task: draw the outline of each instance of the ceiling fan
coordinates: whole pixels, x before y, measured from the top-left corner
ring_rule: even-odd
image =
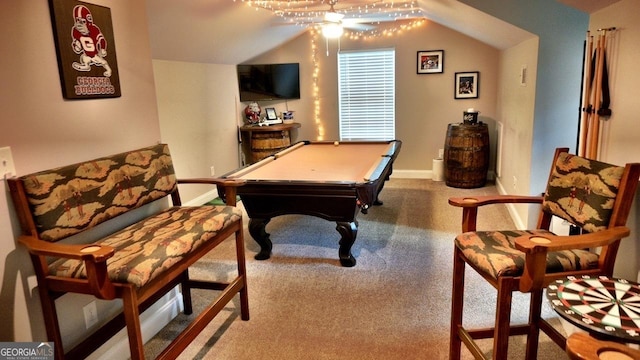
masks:
[[[312,1],[306,0],[303,5],[298,7],[294,6],[278,9],[272,8],[275,14],[279,16],[284,20],[286,24],[293,24],[305,26],[317,26],[321,31],[325,37],[330,38],[340,37],[345,29],[356,31],[365,31],[375,29],[374,21],[380,23],[381,19],[372,19],[371,15],[376,13],[369,11],[374,8],[376,3],[384,3],[384,0],[361,0],[351,1],[346,5],[336,10],[339,5],[337,0],[324,0]],[[325,9],[328,4],[330,9]]]
[[[341,36],[346,28],[352,33],[357,33],[354,38],[373,36],[387,33],[388,26],[382,26],[386,29],[379,33],[378,26],[388,22],[393,22],[397,20],[420,19],[425,18],[418,4],[418,0],[346,0],[342,1],[336,0],[241,0],[250,6],[271,11],[280,19],[272,25],[292,25],[316,28],[327,39],[327,56],[329,39],[337,38],[339,47]],[[400,29],[404,29],[404,25],[400,25]]]
[[[345,14],[336,12],[334,5],[337,5],[338,0],[329,0],[330,9],[324,14],[324,21],[319,24],[323,36],[327,38],[339,38],[343,33],[345,28],[361,31],[369,30],[375,28],[373,25],[360,23],[362,20],[351,18],[345,19]]]

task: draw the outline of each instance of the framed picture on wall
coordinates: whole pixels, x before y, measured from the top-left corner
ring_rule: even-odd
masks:
[[[429,50],[425,51],[417,51],[417,73],[422,74],[443,73],[444,61],[444,50]]]
[[[456,72],[455,77],[454,90],[455,88],[454,98],[457,99],[478,98],[479,94],[479,72]]]
[[[56,51],[63,95],[67,99],[80,99],[111,98],[121,96],[115,44],[112,25],[111,12],[109,8],[73,0],[49,0]]]

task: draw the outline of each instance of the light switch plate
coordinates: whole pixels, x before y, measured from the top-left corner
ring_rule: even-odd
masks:
[[[96,301],[93,301],[83,307],[84,318],[85,320],[86,329],[88,329],[92,327],[98,323],[98,318]]]
[[[15,167],[10,147],[2,147],[0,150],[0,177],[10,177],[16,175]]]

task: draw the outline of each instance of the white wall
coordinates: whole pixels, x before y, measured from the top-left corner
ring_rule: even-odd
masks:
[[[607,46],[608,61],[610,82],[612,116],[607,120],[603,122],[602,141],[600,157],[603,161],[621,165],[630,162],[640,162],[640,127],[638,121],[640,106],[636,91],[637,86],[640,82],[640,72],[638,68],[638,60],[640,56],[640,24],[637,20],[637,14],[640,7],[640,0],[622,0],[593,14],[590,19],[589,27],[591,34],[598,35],[597,29],[615,27],[619,30],[608,35],[611,40]],[[615,274],[632,280],[637,279],[640,261],[639,225],[640,221],[639,197],[638,193],[628,224],[632,229],[632,235],[622,242],[616,264]]]
[[[237,168],[239,164],[237,127],[240,122],[240,111],[237,107],[238,91],[235,65],[202,64],[154,60],[153,65],[156,87],[162,140],[170,145],[177,177],[211,177],[210,167],[214,166],[216,175],[221,175]],[[181,188],[182,201],[188,201],[201,194],[215,189],[211,187],[190,185]]]
[[[640,8],[640,0],[622,0],[592,15],[589,27],[592,35],[597,36],[599,28],[617,27],[618,31],[608,32],[607,57],[607,62],[609,70],[612,116],[607,120],[602,122],[603,129],[602,144],[600,158],[604,161],[610,161],[619,163],[636,162],[640,160],[640,144],[639,137],[640,131],[637,120],[640,114],[640,102],[634,90],[640,82],[640,72],[638,68],[638,60],[640,56],[640,47],[637,43],[640,39],[640,25],[637,20],[637,12]]]
[[[509,153],[508,163],[513,164],[514,174],[519,163],[530,163],[530,176],[529,191],[524,193],[534,194],[541,191],[548,175],[550,153],[555,147],[566,146],[575,149],[579,109],[583,43],[587,30],[597,35],[597,29],[615,27],[619,29],[613,36],[608,53],[613,116],[604,124],[601,160],[616,164],[640,161],[640,130],[636,120],[640,111],[640,105],[635,96],[635,86],[640,80],[640,73],[637,69],[637,60],[640,55],[640,27],[635,18],[640,5],[640,0],[621,0],[591,15],[583,30],[583,20],[587,15],[568,8],[553,0],[536,1],[520,0],[505,1],[499,0],[460,0],[466,3],[538,35],[539,39],[539,54],[531,157],[522,157],[520,152]],[[627,224],[632,230],[631,236],[622,242],[614,272],[618,276],[636,280],[640,266],[640,249],[638,229],[640,222],[640,207],[637,194],[636,200]],[[529,210],[529,227],[536,219]],[[509,188],[510,179],[502,179],[505,188]]]
[[[583,42],[589,18],[587,14],[554,0],[540,0],[536,1],[524,0],[459,0],[491,15],[539,36],[538,67],[536,89],[531,158],[527,159],[517,158],[509,161],[530,161],[531,173],[528,194],[535,194],[544,190],[548,177],[548,173],[554,149],[563,146],[575,148],[579,108]]]
[[[481,110],[480,120],[488,123],[492,132],[495,125],[498,79],[499,50],[437,23],[427,21],[425,25],[393,36],[361,40],[349,40],[346,36],[339,42],[342,51],[391,48],[396,50],[396,138],[403,142],[400,154],[394,165],[394,175],[416,173],[426,177],[430,175],[432,160],[444,146],[448,124],[462,122],[463,111],[469,108]],[[303,99],[290,102],[289,107],[295,110],[296,120],[303,125],[298,131],[300,140],[315,140],[321,138],[327,140],[339,140],[337,57],[338,44],[336,40],[330,41],[328,55],[326,42],[321,36],[316,39],[308,32],[280,47],[250,60],[254,63],[273,62],[301,62],[301,92]],[[479,99],[454,99],[454,82],[455,72],[479,71]],[[444,50],[444,73],[432,74],[417,74],[417,52],[425,50]],[[312,43],[317,47],[316,62],[319,68],[318,95],[320,114],[318,118],[314,118],[313,86],[311,74],[313,70]]]
[[[112,99],[68,101],[62,99],[47,0],[5,0],[0,2],[0,30],[4,35],[0,41],[0,78],[4,80],[0,90],[0,147],[12,147],[18,175],[146,145],[160,140],[169,142],[174,156],[180,159],[177,170],[181,177],[206,175],[211,165],[224,170],[237,160],[237,152],[222,159],[214,157],[220,152],[218,146],[226,148],[235,140],[224,138],[229,144],[213,141],[212,148],[206,147],[203,137],[193,144],[188,143],[202,131],[209,132],[213,129],[235,130],[239,108],[226,97],[236,93],[235,72],[224,66],[195,64],[165,63],[151,60],[144,2],[124,0],[92,0],[95,4],[109,7],[112,13],[123,97]],[[616,26],[620,29],[611,55],[612,101],[613,116],[609,122],[603,152],[604,160],[619,163],[638,160],[640,129],[636,124],[640,103],[635,100],[635,86],[640,80],[636,64],[639,57],[640,27],[633,17],[640,6],[639,0],[623,0],[594,14],[589,28]],[[0,270],[2,277],[0,294],[0,341],[27,341],[44,339],[44,333],[31,262],[23,247],[16,243],[19,229],[4,183],[0,181]],[[427,160],[444,139],[445,123],[459,121],[461,111],[474,101],[455,102],[438,110],[437,102],[430,116],[423,116],[420,97],[402,108],[402,127],[437,133],[423,151],[410,146],[403,149],[403,168],[408,169],[422,165],[426,171],[432,164]],[[469,67],[454,69],[448,61],[456,62],[451,43],[439,43],[437,38],[422,38],[403,50],[404,64],[412,69],[416,51],[445,48],[445,75],[413,75],[415,87],[437,82],[445,97],[453,93],[452,71],[475,70]],[[510,86],[505,83],[522,60],[529,61],[535,44],[527,42],[500,54],[490,72],[501,81],[488,82],[496,92]],[[623,242],[616,272],[620,276],[635,278],[639,260],[636,229],[640,212],[636,208],[630,222],[634,230],[631,238]],[[519,99],[502,99],[471,106],[479,108],[490,118],[507,122],[513,120]],[[308,139],[316,133],[316,125],[301,112],[295,115],[299,121],[311,121],[300,129]],[[181,96],[180,90],[190,95],[186,101],[199,108],[190,110],[178,102],[166,104],[165,100],[172,96]],[[527,142],[527,126],[522,126],[529,120],[525,115],[511,130]],[[217,154],[192,160],[188,154],[196,150]],[[525,155],[506,160],[511,163],[530,161]],[[83,305],[75,301],[65,305],[72,311]],[[172,117],[179,117],[188,124],[183,126],[172,122]],[[540,21],[541,16],[525,14],[529,21]],[[426,122],[434,120],[439,122],[439,127],[429,127]],[[161,104],[156,107],[156,79]],[[188,85],[191,80],[202,92],[191,90]],[[294,110],[309,106],[303,99]],[[563,87],[561,79],[550,85]],[[84,331],[84,324],[79,324],[78,332]],[[308,52],[298,54],[308,60]],[[420,132],[415,131],[410,137],[419,137]],[[402,38],[394,38],[388,43],[395,43]],[[522,105],[529,107],[528,97]],[[487,100],[481,90],[481,101]]]
[[[62,98],[56,55],[47,0],[2,0],[0,4],[0,31],[3,35],[0,41],[0,78],[2,82],[0,89],[0,147],[11,146],[18,176],[33,172],[153,144],[161,140],[144,2],[124,0],[93,0],[94,4],[109,7],[111,11],[122,94],[121,98],[69,101]],[[0,181],[0,273],[3,279],[0,294],[0,341],[26,341],[46,339],[35,282],[32,264],[23,246],[16,242],[20,229],[4,181]],[[63,310],[78,314],[77,309],[89,302],[88,297],[63,301]],[[71,331],[71,337],[85,333],[84,321],[80,320]]]
[[[496,183],[502,193],[519,194],[527,194],[530,186],[531,167],[530,163],[533,139],[533,130],[535,101],[537,66],[539,39],[536,37],[501,52],[498,98],[498,111],[497,120],[503,124],[502,137],[501,165],[499,171],[500,176],[496,178]],[[529,207],[525,205],[514,205],[511,213],[519,227],[525,228],[527,223]],[[521,79],[523,66],[526,68],[525,82]],[[517,162],[513,159],[522,159]]]

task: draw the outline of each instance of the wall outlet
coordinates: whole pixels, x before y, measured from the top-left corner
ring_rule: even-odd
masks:
[[[441,159],[444,157],[444,149],[439,149],[438,152],[438,158]]]
[[[83,307],[84,317],[86,328],[87,329],[88,329],[94,326],[98,323],[98,318],[96,301],[92,301],[92,302],[88,304]]]
[[[210,174],[211,176],[215,176],[215,168],[216,167],[212,166],[210,168]]]
[[[2,147],[0,150],[0,177],[10,177],[16,175],[15,166],[14,164],[10,147]]]
[[[513,188],[516,189],[517,187],[517,177],[515,176],[513,176]]]

